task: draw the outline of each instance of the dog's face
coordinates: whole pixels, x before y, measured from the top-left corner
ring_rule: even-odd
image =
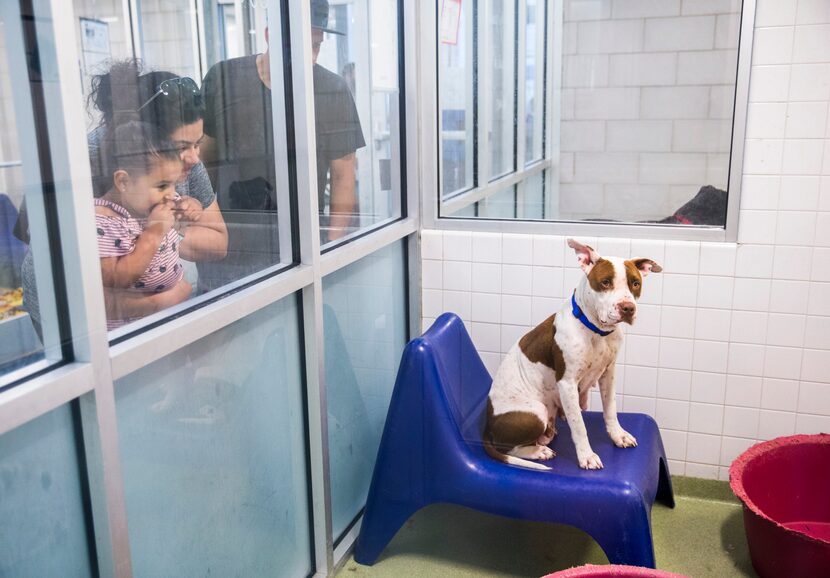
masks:
[[[659,272],[663,269],[651,259],[641,258],[626,260],[616,257],[601,257],[591,246],[583,245],[572,239],[568,239],[568,244],[576,253],[579,263],[587,278],[587,292],[592,302],[583,304],[593,308],[601,324],[607,326],[613,326],[620,322],[633,323],[637,312],[636,302],[641,293],[643,280],[650,272]]]

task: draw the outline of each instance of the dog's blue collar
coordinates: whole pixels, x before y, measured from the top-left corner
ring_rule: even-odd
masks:
[[[573,315],[586,327],[593,332],[598,334],[603,337],[611,334],[614,330],[608,331],[603,331],[593,324],[577,304],[575,297],[575,291],[571,298]]]

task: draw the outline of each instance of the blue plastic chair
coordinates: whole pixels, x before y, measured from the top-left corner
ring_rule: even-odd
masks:
[[[655,420],[643,414],[618,414],[621,425],[638,439],[638,448],[617,449],[607,437],[601,412],[583,413],[593,449],[603,460],[604,470],[580,470],[566,422],[557,422],[558,434],[551,446],[559,455],[548,463],[552,471],[540,471],[503,464],[485,455],[481,440],[491,379],[480,359],[461,320],[455,314],[444,313],[423,336],[410,342],[404,351],[377,458],[362,525],[354,555],[357,562],[371,566],[405,521],[421,508],[434,503],[450,503],[513,518],[571,525],[585,531],[599,543],[611,563],[656,567],[650,525],[651,508],[656,498],[673,508],[674,499],[662,441]]]

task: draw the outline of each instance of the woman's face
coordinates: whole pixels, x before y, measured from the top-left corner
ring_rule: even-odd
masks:
[[[174,144],[178,147],[183,164],[182,169],[181,180],[186,179],[193,166],[199,163],[200,146],[204,137],[203,126],[203,119],[190,124],[184,125],[174,131],[170,137]]]

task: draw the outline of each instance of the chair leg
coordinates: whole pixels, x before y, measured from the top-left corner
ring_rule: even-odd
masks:
[[[648,505],[642,500],[631,499],[627,504],[621,506],[617,519],[619,524],[604,524],[600,527],[587,530],[604,551],[611,564],[616,564],[656,568]]]
[[[675,508],[675,503],[672,484],[667,462],[662,458],[659,459],[659,479],[656,500],[671,508]]]
[[[381,553],[405,522],[417,511],[423,507],[423,505],[407,502],[399,502],[385,501],[381,499],[372,504],[367,506],[354,552],[355,561],[361,564],[369,566],[373,565]]]

